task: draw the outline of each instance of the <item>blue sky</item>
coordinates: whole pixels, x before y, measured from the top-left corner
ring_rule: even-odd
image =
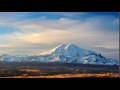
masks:
[[[73,43],[77,45],[82,48],[95,50],[96,51],[102,53],[104,56],[112,58],[119,58],[119,13],[117,12],[0,12],[0,55],[4,54],[21,55],[30,54],[30,55],[39,53],[50,50],[51,49],[62,43],[69,44]]]

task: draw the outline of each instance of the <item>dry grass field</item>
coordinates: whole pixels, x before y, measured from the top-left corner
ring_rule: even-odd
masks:
[[[0,63],[0,78],[119,78],[119,66],[111,66],[95,65],[91,65],[75,64],[69,64],[63,63],[65,64],[59,63],[37,63],[33,62],[29,63],[27,62],[23,62],[25,63]]]
[[[40,76],[29,76],[26,74],[21,75],[23,76],[15,76],[3,77],[0,78],[119,78],[119,74],[117,73],[107,73],[105,74],[64,74],[54,75],[42,76],[44,75]]]

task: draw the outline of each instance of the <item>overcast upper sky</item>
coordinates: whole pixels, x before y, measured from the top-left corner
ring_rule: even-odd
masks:
[[[0,55],[4,54],[19,55],[23,55],[27,54],[28,55],[39,54],[39,53],[47,51],[63,43],[65,44],[69,44],[73,43],[82,48],[96,51],[107,57],[119,59],[119,16],[118,12],[0,12]]]

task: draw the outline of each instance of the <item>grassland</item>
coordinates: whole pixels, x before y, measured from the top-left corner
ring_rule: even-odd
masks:
[[[29,76],[26,74],[21,75],[23,76],[15,76],[1,77],[2,78],[119,78],[119,74],[117,73],[107,73],[105,74],[62,74],[56,75],[52,75],[42,76],[44,75],[40,76]]]
[[[119,78],[119,66],[112,66],[96,65],[91,65],[75,64],[71,64],[63,63],[65,64],[59,63],[38,63],[28,62],[30,63],[26,62],[22,62],[20,63],[0,63],[0,78]]]

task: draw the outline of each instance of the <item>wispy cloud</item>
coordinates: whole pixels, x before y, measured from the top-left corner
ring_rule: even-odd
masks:
[[[37,16],[37,18],[34,17],[30,18],[15,20],[11,23],[7,23],[6,26],[8,26],[16,30],[16,31],[10,34],[0,34],[0,40],[1,46],[0,44],[0,49],[7,47],[8,49],[8,47],[13,48],[11,49],[16,51],[14,51],[8,51],[13,53],[15,52],[20,53],[15,50],[21,51],[18,49],[22,49],[26,45],[31,47],[27,48],[25,52],[30,54],[31,52],[29,51],[33,50],[32,54],[38,52],[46,50],[44,48],[47,50],[54,47],[53,46],[58,46],[58,43],[65,43],[67,44],[74,43],[81,47],[81,48],[92,49],[97,50],[97,51],[102,53],[107,56],[110,56],[111,54],[112,58],[114,53],[110,53],[109,52],[118,52],[117,48],[119,47],[119,31],[118,27],[119,23],[119,19],[117,17],[111,16],[97,16],[97,15],[93,17],[92,16],[88,17],[90,14],[86,13],[81,13],[81,16],[83,18],[77,18],[79,19],[72,18],[73,16],[80,17],[79,15],[80,13],[61,13],[59,12],[55,14],[58,15],[59,13],[61,17],[59,18],[49,18],[48,19],[49,15],[43,15]],[[20,17],[25,18],[27,14],[28,15],[31,13],[27,13],[22,16],[22,13]],[[107,48],[106,51],[107,52],[103,51],[103,48]],[[85,15],[87,14],[87,18],[84,18],[84,14]],[[16,18],[12,17],[12,13],[11,16],[14,20]],[[96,47],[102,47],[101,49],[99,48],[99,49]],[[36,51],[36,47],[41,49],[37,49]],[[110,54],[109,55],[107,54],[105,53],[108,53]],[[17,15],[16,16],[18,19]],[[48,47],[49,45],[49,49]]]

